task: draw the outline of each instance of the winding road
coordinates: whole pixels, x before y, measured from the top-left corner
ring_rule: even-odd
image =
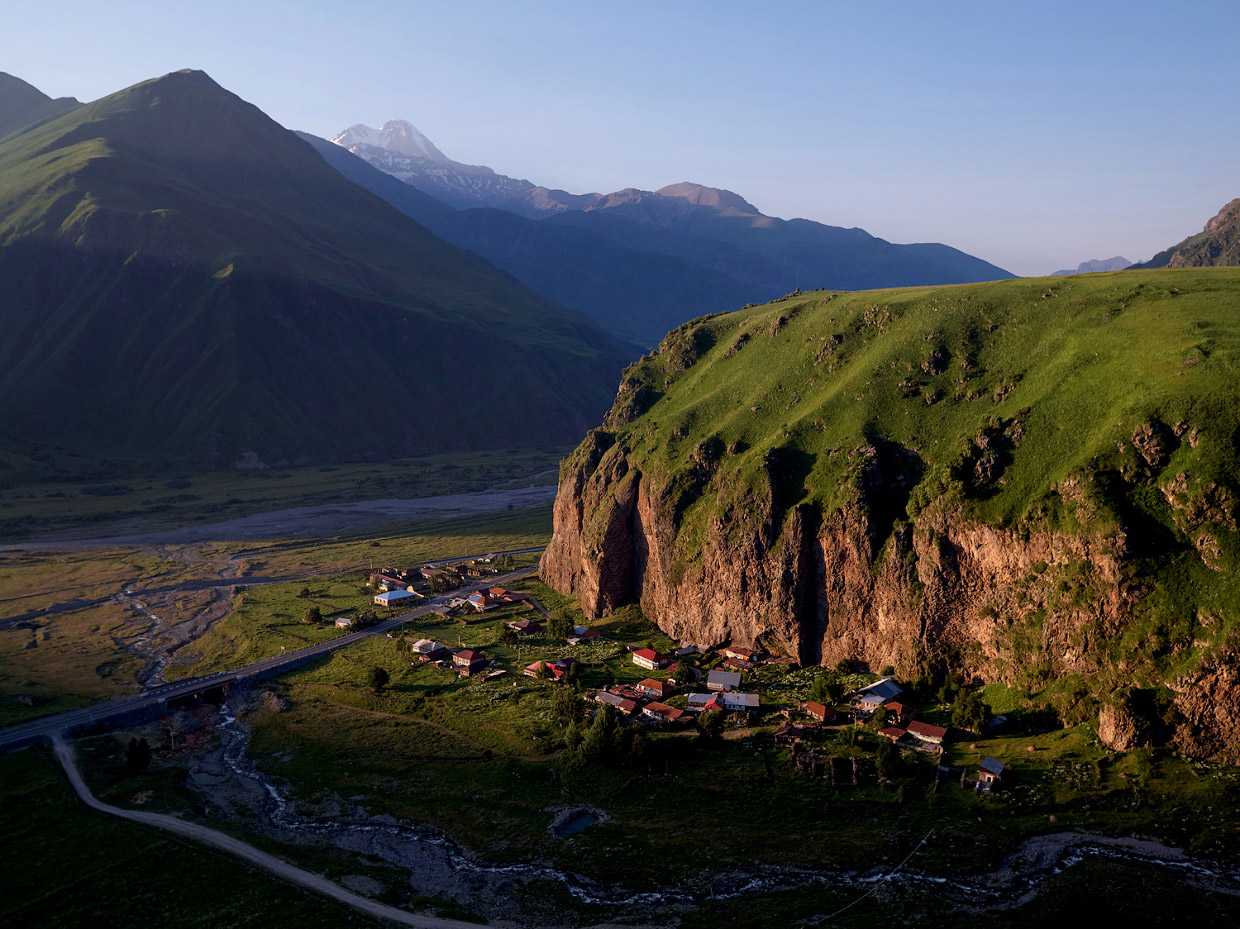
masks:
[[[221,850],[287,881],[319,894],[339,901],[362,912],[400,924],[427,929],[477,929],[478,924],[434,916],[411,913],[353,893],[318,874],[307,871],[222,832],[169,815],[121,808],[104,803],[94,796],[85,783],[77,766],[74,751],[59,732],[50,737],[53,748],[80,800],[89,808],[127,820],[167,831],[202,844]]]

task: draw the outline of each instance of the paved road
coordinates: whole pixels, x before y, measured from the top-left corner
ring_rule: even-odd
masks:
[[[73,750],[59,733],[52,737],[52,745],[79,799],[92,809],[145,825],[164,830],[223,851],[290,882],[379,918],[422,929],[477,929],[478,924],[427,915],[413,914],[351,892],[320,875],[303,869],[252,846],[234,837],[202,825],[185,821],[170,815],[119,808],[105,803],[96,798],[86,785],[77,766]]]
[[[444,596],[433,598],[413,610],[369,628],[290,652],[284,652],[239,668],[157,686],[142,693],[0,729],[0,751],[29,744],[62,733],[94,727],[112,720],[154,710],[171,700],[190,696],[237,681],[276,674],[366,638],[387,633],[446,604],[448,599],[469,594],[474,591],[511,582],[534,573],[537,569],[531,566],[459,588]]]

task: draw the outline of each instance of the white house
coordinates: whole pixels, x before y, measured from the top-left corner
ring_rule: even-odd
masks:
[[[394,590],[388,592],[382,593],[375,596],[373,601],[375,605],[389,607],[401,605],[409,601],[419,599],[416,594],[403,590]]]

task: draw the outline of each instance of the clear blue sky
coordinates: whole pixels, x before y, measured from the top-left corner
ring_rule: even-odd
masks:
[[[0,33],[0,67],[51,93],[89,100],[174,69],[198,67],[287,126],[329,136],[354,123],[407,117],[452,158],[576,192],[658,187],[686,179],[735,190],[769,214],[864,228],[893,242],[943,241],[1025,275],[1119,254],[1140,260],[1192,233],[1240,190],[1240,2],[1179,2],[903,2],[628,0],[624,3],[376,0],[233,0],[100,3],[96,0],[9,1]]]

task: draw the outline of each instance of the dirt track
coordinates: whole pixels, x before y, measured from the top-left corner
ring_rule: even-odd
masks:
[[[410,913],[353,893],[317,874],[306,871],[222,832],[169,815],[123,809],[106,804],[94,797],[81,776],[73,750],[62,737],[53,737],[53,746],[79,799],[92,809],[151,827],[158,828],[229,853],[280,878],[379,918],[423,929],[477,929],[478,924],[433,916]]]

